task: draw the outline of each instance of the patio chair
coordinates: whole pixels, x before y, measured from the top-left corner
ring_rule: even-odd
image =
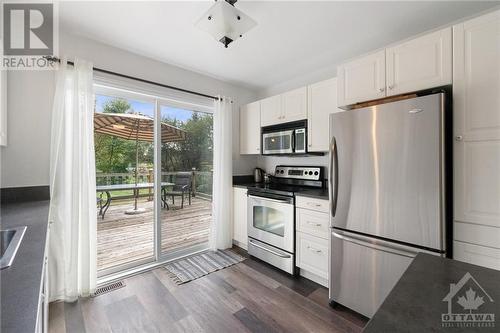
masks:
[[[175,185],[173,185],[172,190],[166,190],[164,194],[165,198],[170,196],[172,199],[172,204],[175,204],[175,197],[181,197],[181,209],[183,208],[185,195],[188,195],[189,205],[191,205],[191,196],[192,190],[191,186],[192,182],[192,172],[181,172],[176,174],[175,181]],[[168,204],[166,209],[169,209]]]

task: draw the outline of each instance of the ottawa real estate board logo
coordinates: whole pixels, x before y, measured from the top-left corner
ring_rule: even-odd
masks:
[[[448,309],[447,313],[442,313],[441,317],[442,321],[442,327],[479,328],[490,328],[495,327],[495,315],[494,311],[495,307],[494,301],[486,291],[481,286],[475,278],[468,272],[456,283],[450,284],[450,292],[444,297],[443,302],[448,302]]]
[[[50,57],[58,54],[58,34],[57,5],[50,2],[4,2],[3,0],[0,8],[1,12],[2,22],[1,27],[2,31],[1,50],[1,70],[42,70],[53,69],[53,63],[48,61],[46,57]]]

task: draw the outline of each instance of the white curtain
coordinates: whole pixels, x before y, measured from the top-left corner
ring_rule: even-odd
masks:
[[[213,120],[214,135],[213,178],[213,220],[210,233],[210,248],[213,250],[230,248],[232,245],[232,150],[232,103],[229,98],[223,97],[215,101],[215,108]]]
[[[52,116],[51,148],[50,157],[50,184],[51,202],[49,215],[50,227],[49,260],[49,290],[50,300],[74,301],[80,296],[88,296],[94,291],[96,284],[96,197],[93,120],[94,104],[92,64],[76,58],[74,67],[69,67],[65,58],[61,63],[56,75],[56,86]]]

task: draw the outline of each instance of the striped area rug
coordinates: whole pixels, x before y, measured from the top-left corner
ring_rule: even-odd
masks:
[[[246,259],[232,250],[218,250],[216,251],[207,251],[183,258],[168,264],[165,267],[171,278],[178,284],[183,284],[211,273],[238,263]]]

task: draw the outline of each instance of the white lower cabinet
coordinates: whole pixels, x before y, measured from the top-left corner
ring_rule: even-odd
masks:
[[[328,259],[329,245],[328,240],[310,235],[299,231],[297,234],[296,246],[297,252],[297,266],[326,280],[328,279]]]
[[[35,332],[39,333],[43,333],[48,332],[49,308],[49,287],[48,264],[48,255],[49,243],[50,235],[51,223],[49,221],[46,236],[46,243],[45,247],[44,252],[41,286],[39,298],[37,317]]]
[[[238,246],[242,248],[247,249],[247,189],[243,188],[233,187],[233,243]]]
[[[465,262],[490,268],[500,270],[500,249],[493,248],[484,246],[467,243],[458,241],[454,241],[453,250],[454,248],[454,259]]]
[[[329,253],[330,249],[329,234],[329,225],[328,200],[296,196],[296,203],[296,266],[300,268],[300,275],[324,286],[328,288],[329,270]]]

